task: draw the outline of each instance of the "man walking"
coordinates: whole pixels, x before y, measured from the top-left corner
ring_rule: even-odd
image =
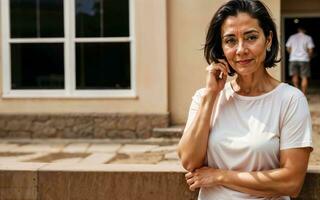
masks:
[[[308,77],[310,77],[310,59],[313,51],[314,45],[313,41],[311,37],[304,32],[306,32],[304,28],[303,27],[299,27],[297,33],[290,36],[286,44],[287,50],[290,54],[289,59],[289,74],[292,78],[293,85],[298,88],[299,88],[299,75],[302,79],[301,84],[301,89],[304,94],[306,94],[308,85]]]

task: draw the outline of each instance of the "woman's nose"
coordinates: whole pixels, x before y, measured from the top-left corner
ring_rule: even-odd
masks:
[[[236,52],[237,54],[241,54],[245,52],[246,52],[246,47],[244,43],[245,42],[240,41],[237,46]]]

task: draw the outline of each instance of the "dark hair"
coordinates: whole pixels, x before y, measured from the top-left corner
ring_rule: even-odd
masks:
[[[277,57],[279,48],[279,44],[277,36],[276,28],[275,24],[270,15],[267,8],[263,3],[258,0],[230,0],[219,8],[213,17],[210,23],[206,38],[206,42],[204,48],[204,54],[207,61],[210,65],[213,62],[218,62],[218,59],[224,58],[224,54],[222,48],[221,27],[227,17],[232,16],[237,16],[237,14],[241,12],[249,14],[253,18],[257,19],[260,27],[261,27],[266,38],[268,37],[271,31],[273,35],[270,51],[267,51],[266,58],[264,64],[264,68],[270,68],[275,66],[275,64],[281,60],[277,60]],[[235,71],[234,71],[231,66],[229,75],[234,75]]]
[[[304,32],[306,32],[306,29],[303,25],[299,24],[295,27],[298,27],[295,29],[303,31]]]

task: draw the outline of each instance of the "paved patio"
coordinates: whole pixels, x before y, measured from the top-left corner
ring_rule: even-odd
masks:
[[[179,163],[176,151],[178,140],[177,138],[150,138],[152,139],[138,140],[115,140],[101,139],[97,140],[93,139],[87,140],[51,139],[32,139],[8,139],[0,141],[0,165],[10,162],[39,163],[52,163],[75,164],[89,164],[93,165],[100,164],[150,164],[159,165],[166,164],[179,165]]]
[[[0,165],[4,165],[7,163],[14,163],[18,162],[23,163],[57,163],[74,165],[75,164],[88,164],[92,165],[103,164],[143,164],[162,165],[167,164],[181,167],[176,151],[178,140],[178,138],[149,138],[151,139],[126,140],[92,139],[88,140],[76,139],[6,139],[0,141]],[[320,134],[316,132],[313,134],[314,150],[311,154],[310,161],[310,165],[320,166]]]

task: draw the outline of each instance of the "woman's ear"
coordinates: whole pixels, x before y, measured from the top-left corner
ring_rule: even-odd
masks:
[[[266,39],[266,43],[267,49],[269,48],[270,49],[272,44],[273,32],[271,31],[269,31],[269,34]]]

